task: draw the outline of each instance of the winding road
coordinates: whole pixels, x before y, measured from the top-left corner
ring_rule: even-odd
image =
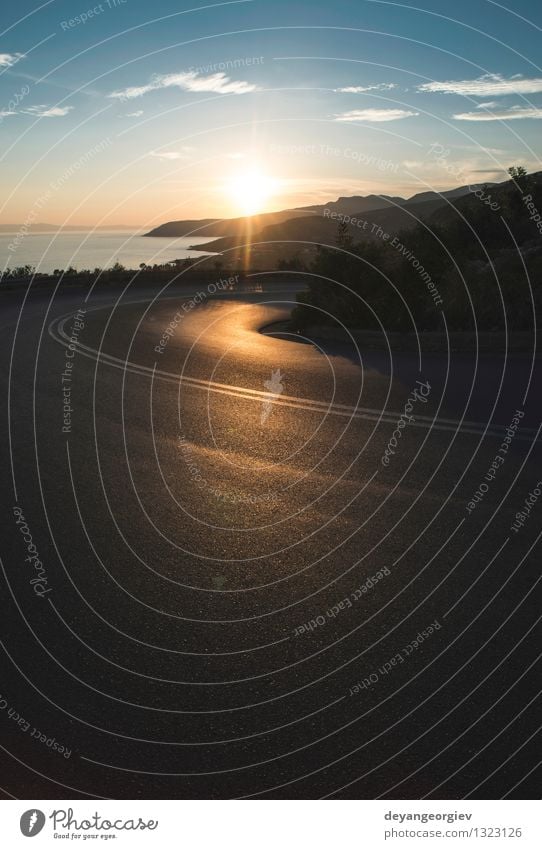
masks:
[[[542,530],[542,505],[535,496],[519,532],[511,526],[542,478],[540,360],[529,355],[434,354],[424,352],[368,351],[346,344],[273,333],[273,323],[287,317],[296,301],[296,282],[271,283],[261,278],[240,291],[213,293],[170,287],[160,293],[141,287],[65,291],[1,294],[2,385],[9,411],[3,418],[2,590],[4,617],[1,658],[0,737],[5,793],[21,798],[462,798],[539,797],[539,536]]]

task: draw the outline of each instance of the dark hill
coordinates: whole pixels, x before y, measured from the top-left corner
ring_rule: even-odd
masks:
[[[417,202],[413,199],[396,204],[389,202],[386,206],[362,210],[355,209],[355,213],[344,211],[345,206],[338,206],[339,202],[323,207],[314,207],[315,212],[312,216],[301,215],[294,219],[288,219],[254,230],[251,239],[253,243],[259,242],[294,241],[330,244],[334,242],[340,216],[348,216],[356,221],[348,222],[349,232],[354,241],[375,238],[378,226],[391,235],[411,228],[421,221],[429,220],[437,210],[447,206],[447,197],[457,198],[457,192],[464,194],[469,190],[463,189],[440,195],[431,191],[419,196],[432,198]],[[203,251],[224,252],[246,243],[247,231],[239,231],[235,237],[230,236],[193,247]]]

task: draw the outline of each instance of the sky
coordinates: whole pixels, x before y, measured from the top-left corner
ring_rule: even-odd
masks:
[[[3,5],[0,15],[0,225],[33,221],[82,226],[130,225],[147,228],[169,220],[224,217],[322,203],[340,196],[379,193],[408,197],[419,191],[503,180],[508,166],[522,164],[530,171],[541,170],[542,88],[541,50],[542,3],[518,0],[509,6],[489,0],[421,0],[399,3],[376,0],[242,0],[218,4],[191,0],[104,0],[98,4],[83,0],[21,1]]]

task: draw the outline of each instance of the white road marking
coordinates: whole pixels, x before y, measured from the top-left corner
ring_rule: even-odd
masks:
[[[105,365],[135,374],[177,384],[181,382],[183,386],[261,403],[268,398],[268,392],[212,381],[208,381],[169,372],[131,362],[97,350],[77,342],[77,350],[81,355]],[[281,406],[342,417],[380,422],[396,425],[402,413],[372,408],[339,404],[331,404],[313,399],[282,395],[272,403]],[[418,415],[408,426],[480,436],[485,430],[487,436],[504,439],[506,425],[493,425],[489,426],[482,422],[465,421],[461,423],[457,420],[440,418],[436,420],[427,416]],[[48,328],[49,336],[66,348],[70,343],[70,339],[64,329],[65,323],[73,317],[71,313],[51,322]],[[522,433],[515,436],[515,441],[532,442],[538,432],[533,428],[522,428]],[[541,435],[537,441],[542,441]]]

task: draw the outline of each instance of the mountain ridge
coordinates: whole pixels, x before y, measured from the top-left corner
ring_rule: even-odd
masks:
[[[311,208],[312,216],[300,215],[272,224],[268,224],[259,230],[255,227],[250,233],[251,244],[282,242],[330,243],[334,241],[339,220],[343,220],[351,237],[355,240],[376,238],[376,230],[380,227],[391,234],[410,229],[420,221],[429,218],[439,209],[471,193],[473,189],[477,189],[486,184],[477,185],[457,187],[445,192],[426,192],[420,193],[401,203],[389,202],[384,205],[362,209],[354,208],[355,215],[350,211],[345,212],[341,211],[352,207],[352,201],[357,202],[357,197],[347,198],[348,203],[342,205],[339,201]],[[247,231],[235,235],[226,235],[211,242],[192,246],[194,250],[209,251],[216,253],[228,252],[247,242]],[[363,199],[379,197],[373,195]]]

